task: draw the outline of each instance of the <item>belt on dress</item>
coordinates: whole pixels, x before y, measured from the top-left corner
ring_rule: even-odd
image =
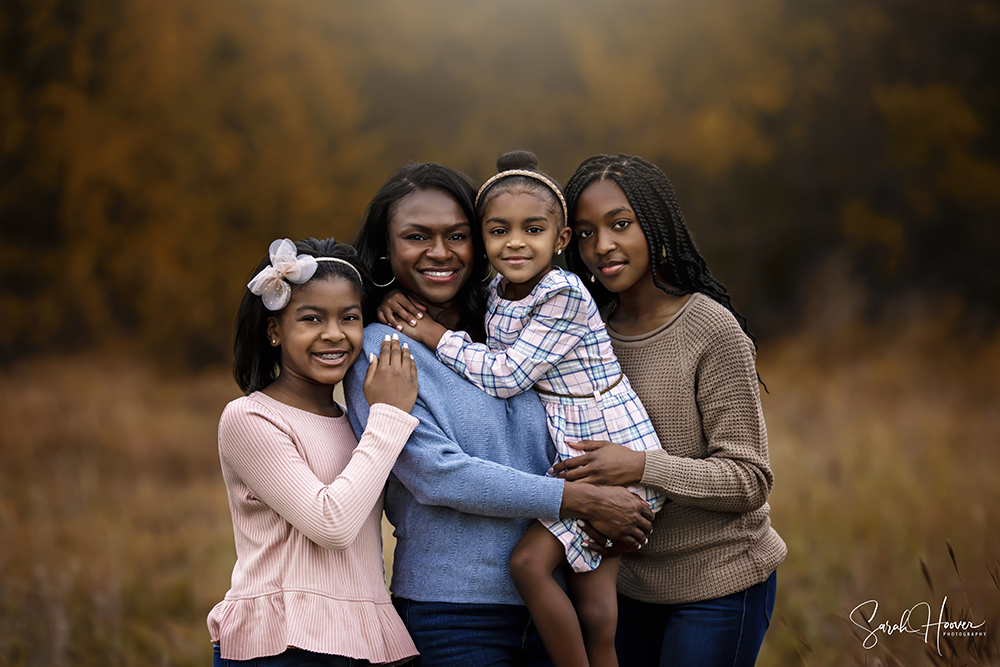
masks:
[[[592,398],[608,391],[609,391],[619,384],[624,376],[623,372],[616,380],[603,391],[595,391],[594,394],[586,395],[577,395],[563,394],[543,389],[535,385],[532,388],[537,392],[541,394],[563,398]]]

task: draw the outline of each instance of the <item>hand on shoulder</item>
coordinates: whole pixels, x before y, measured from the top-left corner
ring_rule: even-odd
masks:
[[[370,405],[381,403],[390,405],[408,413],[412,410],[417,397],[418,385],[416,365],[406,343],[400,344],[398,336],[387,336],[383,339],[380,356],[371,354],[364,384],[364,394]]]

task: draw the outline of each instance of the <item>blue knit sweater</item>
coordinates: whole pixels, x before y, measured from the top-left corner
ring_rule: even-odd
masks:
[[[543,476],[555,456],[544,411],[534,391],[506,399],[494,399],[446,367],[426,347],[400,334],[401,341],[408,342],[417,363],[419,394],[412,413],[420,422],[400,454],[386,487],[385,510],[397,540],[393,563],[392,594],[412,600],[456,603],[523,604],[510,579],[507,561],[515,545],[534,518],[558,519],[564,482]],[[383,337],[396,331],[379,323],[365,327],[364,351],[345,377],[344,386],[351,424],[359,438],[367,422],[369,407],[362,390],[370,351],[379,354]]]

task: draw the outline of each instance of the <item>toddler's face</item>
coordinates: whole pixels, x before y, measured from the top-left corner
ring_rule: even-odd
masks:
[[[550,203],[534,193],[513,191],[503,193],[494,198],[484,212],[483,221],[483,233],[486,253],[491,265],[511,283],[521,295],[512,298],[524,298],[552,267],[552,259],[557,250],[565,248],[571,233],[567,227],[561,224],[560,212],[552,208]]]

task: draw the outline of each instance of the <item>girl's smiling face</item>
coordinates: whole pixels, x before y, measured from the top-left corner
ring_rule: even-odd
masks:
[[[363,340],[363,327],[360,295],[349,281],[340,277],[332,276],[293,286],[289,303],[280,314],[269,318],[267,330],[270,341],[280,346],[281,371],[276,382],[289,383],[305,383],[315,385],[334,385],[342,380],[347,371],[361,352]]]
[[[439,307],[447,307],[469,278],[474,265],[474,252],[471,224],[461,206],[451,195],[440,190],[417,190],[400,199],[389,217],[387,248],[390,265],[400,287]]]
[[[589,271],[600,280],[603,286],[612,292],[621,293],[647,282],[653,286],[648,243],[637,219],[635,212],[621,187],[612,180],[602,180],[588,185],[579,196],[575,211],[573,228],[581,258]]]
[[[524,191],[508,191],[498,195],[489,204],[483,214],[483,231],[486,254],[492,266],[509,281],[503,297],[510,299],[524,298],[551,269],[553,255],[567,245],[571,235],[570,229],[561,223],[559,211],[553,209],[550,203],[532,192]]]

